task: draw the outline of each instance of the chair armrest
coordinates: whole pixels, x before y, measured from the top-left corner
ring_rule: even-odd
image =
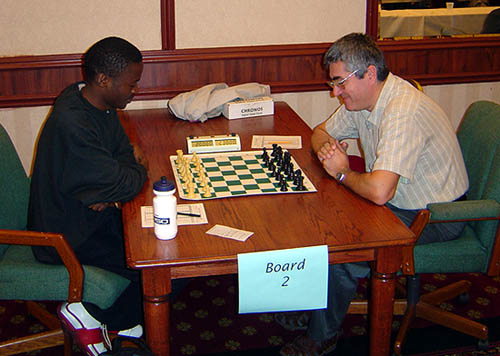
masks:
[[[51,246],[55,248],[69,273],[69,279],[68,302],[74,302],[81,301],[83,292],[83,283],[84,273],[83,268],[70,245],[68,243],[62,234],[37,232],[20,230],[0,230],[0,244],[35,246]]]
[[[430,217],[431,222],[458,221],[490,220],[500,219],[500,204],[491,198],[487,200],[455,201],[456,202],[436,203],[428,204],[427,208],[428,208],[431,214]]]
[[[418,212],[414,219],[409,227],[411,231],[415,234],[417,241],[425,227],[426,227],[429,221],[430,212],[426,208]],[[414,259],[414,255],[413,251],[414,249],[414,245],[409,246],[404,246],[402,249],[402,264],[401,268],[404,275],[415,275]]]

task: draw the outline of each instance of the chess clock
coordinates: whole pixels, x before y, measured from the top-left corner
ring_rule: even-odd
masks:
[[[195,152],[199,153],[216,152],[237,151],[241,151],[241,144],[239,135],[233,133],[228,135],[221,135],[199,136],[190,136],[186,137],[188,150],[188,153],[192,153]]]

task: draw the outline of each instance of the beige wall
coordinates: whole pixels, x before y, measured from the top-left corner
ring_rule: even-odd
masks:
[[[425,93],[435,100],[443,109],[447,114],[455,129],[457,128],[460,123],[466,108],[472,103],[478,100],[488,100],[496,102],[500,104],[500,82],[494,82],[492,83],[484,83],[426,86],[423,88]],[[337,108],[339,104],[337,98],[331,98],[328,92],[315,92],[313,93],[302,93],[298,94],[292,93],[280,94],[274,95],[274,99],[286,101],[304,120],[311,128],[327,119],[332,112]],[[360,154],[355,141],[350,140],[349,153],[354,154]]]
[[[183,0],[176,2],[176,48],[214,47],[229,46],[329,42],[349,32],[364,30],[366,5],[364,0],[251,0]]]
[[[83,1],[67,0],[1,0],[0,21],[0,56],[31,55],[81,53],[93,43],[106,36],[117,36],[124,37],[143,50],[161,49],[160,4],[159,0],[87,0]]]
[[[230,0],[176,0],[176,47],[181,48],[312,42],[329,42],[348,32],[364,31],[365,0]],[[143,50],[161,48],[159,0],[88,0],[84,1],[52,0],[37,1],[29,0],[2,0],[2,10],[0,14],[0,56],[28,54],[82,53],[95,41],[105,36],[114,35],[126,38]],[[12,137],[26,170],[30,171],[35,141],[42,123],[50,108],[46,107],[0,109],[0,121]],[[456,127],[467,106],[475,100],[482,99],[500,102],[500,82],[463,85],[429,86],[423,89],[433,98],[442,105]],[[330,96],[328,91],[319,92],[274,94],[274,99],[287,101],[311,128],[326,119],[338,105],[338,101]],[[127,109],[151,108],[164,106],[166,101],[132,102]]]

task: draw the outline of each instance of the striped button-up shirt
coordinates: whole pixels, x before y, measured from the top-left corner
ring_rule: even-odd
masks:
[[[373,111],[348,111],[344,105],[340,106],[327,121],[326,128],[330,135],[340,140],[348,138],[359,138],[365,158],[366,171],[384,170],[394,172],[400,176],[395,195],[389,203],[401,209],[424,209],[428,203],[453,201],[465,193],[468,188],[468,179],[463,159],[456,135],[446,114],[433,100],[399,77],[389,74]]]

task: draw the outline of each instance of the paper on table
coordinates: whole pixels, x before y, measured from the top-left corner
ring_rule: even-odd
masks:
[[[216,224],[205,233],[209,234],[240,241],[246,241],[247,238],[254,234],[253,233],[253,232],[246,231],[233,228]]]
[[[177,215],[177,225],[188,225],[207,224],[208,220],[206,214],[203,203],[198,203],[196,204],[185,204],[177,205],[177,212],[187,213],[194,214],[198,214],[201,216],[199,217],[181,215]],[[142,228],[149,228],[154,226],[153,214],[153,210],[152,206],[141,206],[141,212]]]
[[[301,149],[302,147],[301,136],[269,136],[253,135],[252,140],[252,149],[265,147],[268,148],[272,148],[272,144],[276,144],[281,147],[287,149]]]

